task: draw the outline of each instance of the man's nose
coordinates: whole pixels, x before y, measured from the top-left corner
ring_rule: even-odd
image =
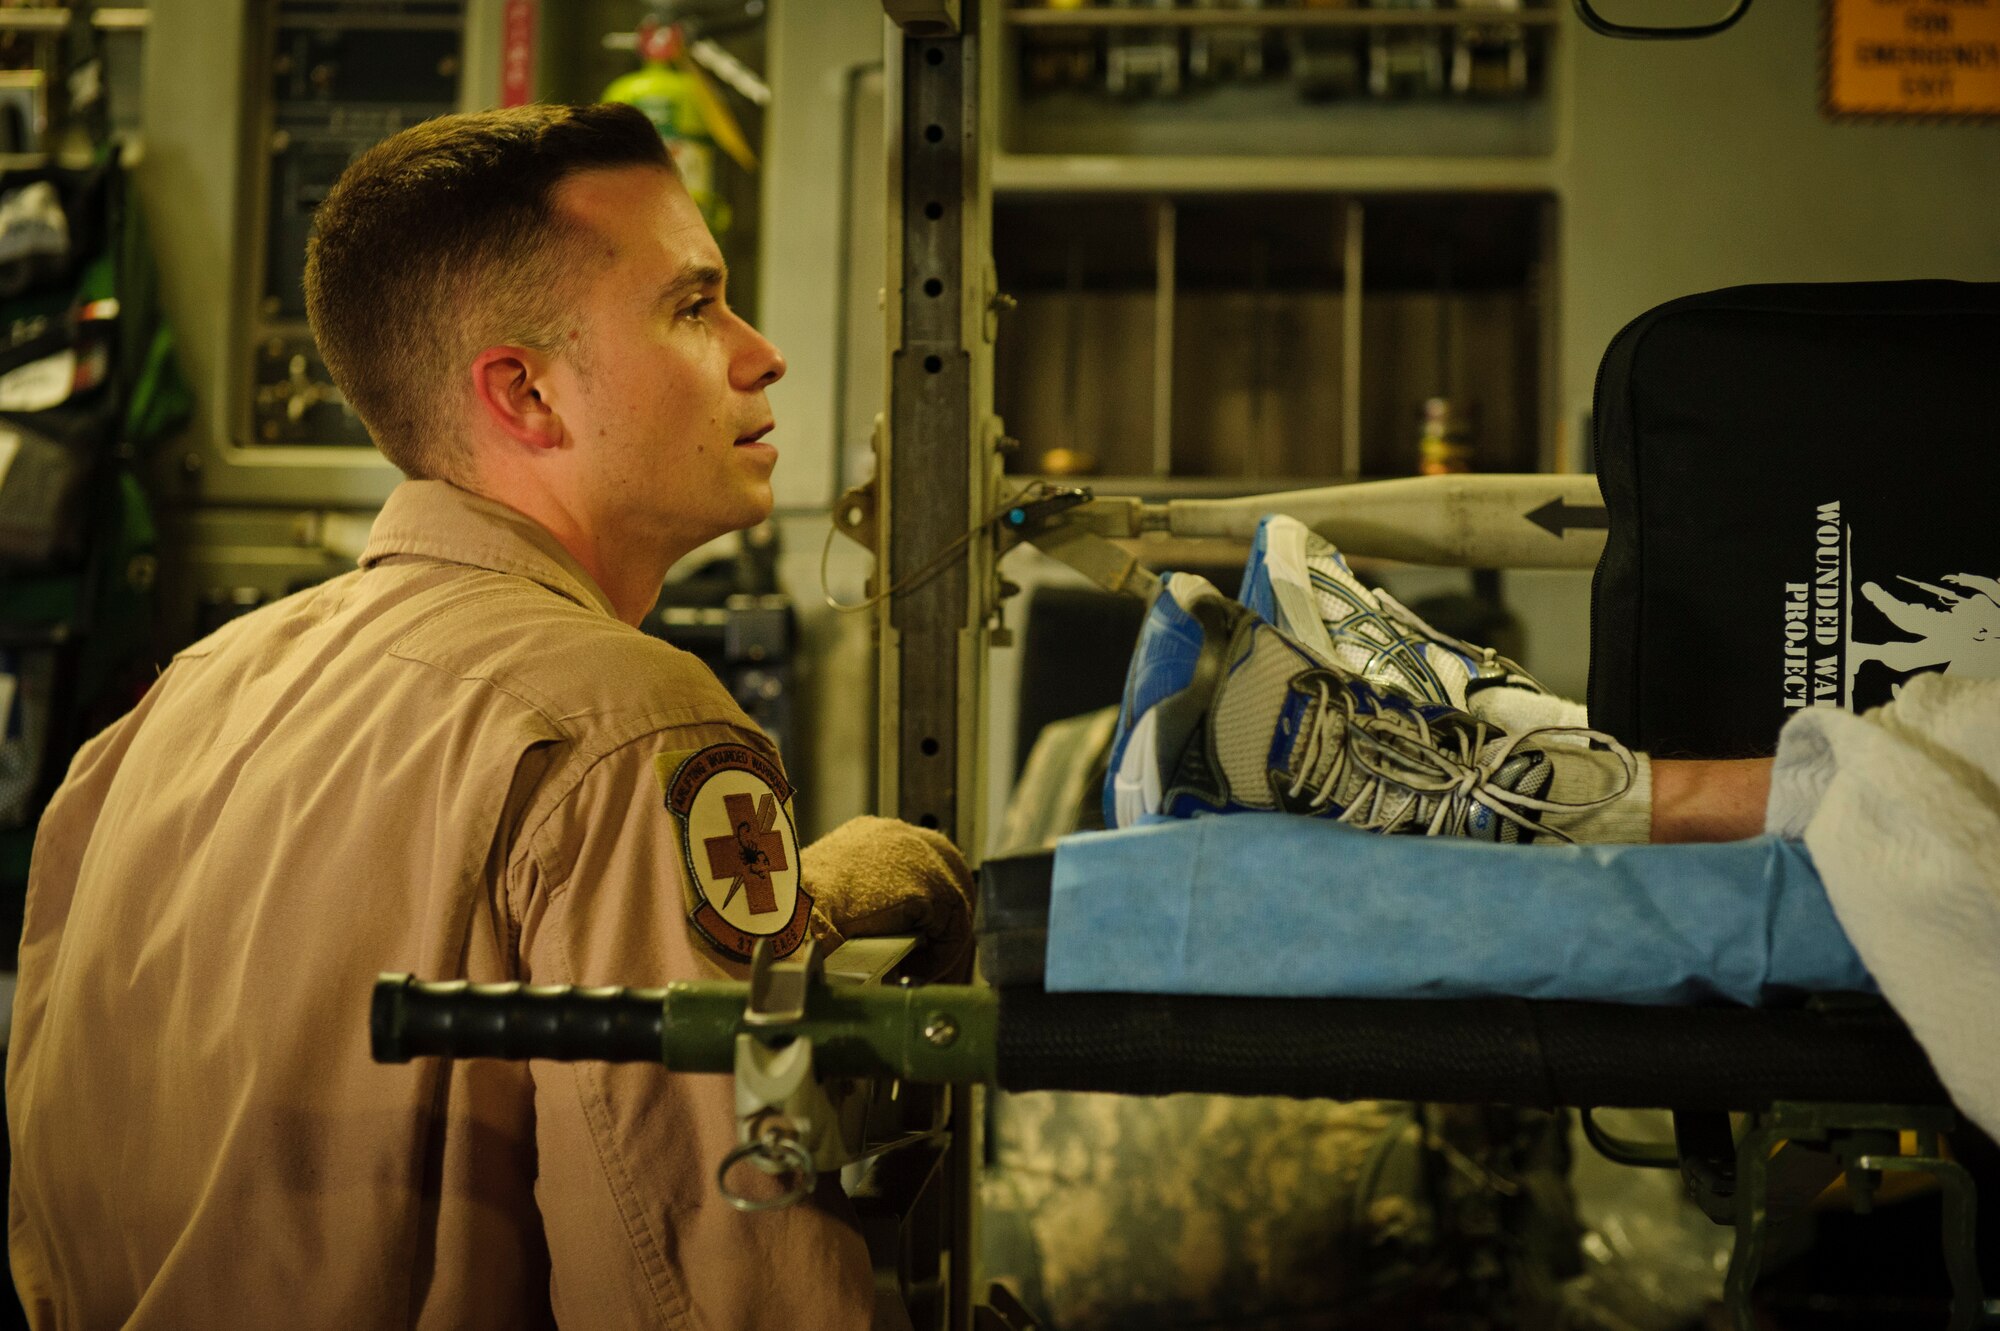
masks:
[[[747,342],[736,358],[738,387],[746,390],[767,387],[782,378],[787,368],[785,360],[778,348],[746,321],[741,321]]]

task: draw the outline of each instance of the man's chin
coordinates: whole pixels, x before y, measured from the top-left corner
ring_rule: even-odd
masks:
[[[769,519],[775,510],[775,495],[768,482],[753,488],[752,492],[745,496],[743,511],[746,516],[738,525],[738,530],[749,528]]]

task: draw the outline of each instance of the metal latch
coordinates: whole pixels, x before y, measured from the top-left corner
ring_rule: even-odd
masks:
[[[843,960],[853,944],[837,952],[831,981],[826,957],[817,940],[809,940],[791,962],[777,962],[767,941],[759,943],[753,956],[742,1023],[734,1044],[735,1108],[739,1141],[717,1168],[717,1188],[732,1208],[754,1212],[791,1206],[813,1193],[820,1174],[916,1140],[926,1132],[894,1132],[872,1141],[880,1081],[854,1077],[823,1078],[817,1065],[817,1048],[808,1024],[816,1006],[826,1006],[835,985],[855,986],[879,978],[914,947],[914,938],[861,940],[858,957]],[[774,1195],[740,1189],[730,1180],[744,1165],[780,1183]]]

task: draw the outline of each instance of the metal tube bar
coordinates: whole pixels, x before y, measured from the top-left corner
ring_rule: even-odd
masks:
[[[1350,554],[1453,567],[1594,568],[1605,543],[1605,510],[1594,476],[1490,475],[1474,474],[1401,479],[1229,499],[1173,500],[1166,504],[1166,530],[1176,537],[1250,540],[1263,516],[1276,511],[1291,514]]]
[[[403,1062],[421,1056],[565,1060],[657,1061],[683,1072],[734,1072],[737,1035],[813,1040],[815,1073],[824,1078],[887,1078],[929,1083],[994,1082],[999,1010],[995,990],[977,986],[812,986],[802,1018],[761,1029],[745,1021],[749,986],[737,981],[678,982],[655,990],[509,984],[421,983],[405,975],[384,975],[377,981],[370,1021],[376,1061]]]
[[[1209,500],[1195,499],[1150,503],[1131,496],[1099,496],[1060,515],[1061,526],[1119,541],[1153,533],[1175,538],[1249,540],[1263,515],[1284,512],[1300,519],[1351,554],[1460,567],[1573,568],[1591,567],[1601,552],[1608,519],[1595,476],[1526,473],[1415,477]],[[1034,543],[1047,548],[1050,541],[1038,534]]]

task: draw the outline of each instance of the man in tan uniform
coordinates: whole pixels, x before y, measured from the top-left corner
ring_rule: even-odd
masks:
[[[407,481],[388,500],[357,571],[242,618],[176,657],[139,707],[83,749],[42,823],[34,857],[5,1090],[13,1151],[9,1244],[15,1279],[36,1327],[866,1327],[872,1302],[867,1256],[835,1187],[792,1209],[743,1216],[720,1202],[711,1174],[734,1137],[730,1081],[643,1065],[370,1061],[365,1017],[376,972],[537,983],[656,984],[675,978],[734,975],[759,937],[788,953],[809,934],[912,924],[963,937],[964,864],[940,837],[879,819],[837,833],[841,861],[895,860],[898,881],[815,879],[795,840],[787,782],[772,746],[698,661],[636,630],[671,564],[699,544],[769,514],[774,451],[764,390],[784,372],[779,352],[727,307],[722,259],[649,123],[628,107],[538,108],[432,121],[371,149],[321,207],[306,283],[314,327],[334,377]]]

